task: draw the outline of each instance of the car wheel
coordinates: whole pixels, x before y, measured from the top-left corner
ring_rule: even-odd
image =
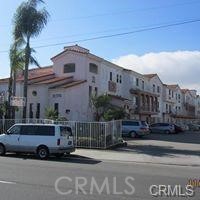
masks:
[[[4,156],[6,153],[6,152],[5,148],[3,144],[0,144],[0,156]]]
[[[37,151],[37,154],[38,158],[39,158],[43,160],[48,158],[49,154],[49,152],[48,148],[44,146],[40,146]]]
[[[130,132],[129,134],[131,138],[136,138],[137,135],[136,134],[134,131]]]

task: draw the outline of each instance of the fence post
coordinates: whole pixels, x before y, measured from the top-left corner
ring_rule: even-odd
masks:
[[[114,131],[115,127],[115,121],[113,119],[112,124],[112,128],[113,126],[112,130],[113,128],[112,133],[112,145],[114,145],[114,137],[115,129]]]
[[[105,130],[104,131],[105,141],[105,145],[104,143],[105,147],[103,148],[107,149],[106,141],[106,137],[107,133],[106,134],[107,128],[106,130],[107,124],[107,122],[105,122],[104,125]]]
[[[75,122],[75,138],[76,148],[78,146],[77,143],[77,122]]]
[[[91,142],[92,144],[91,138],[92,140],[91,135],[91,123],[89,123],[89,131],[90,143],[90,150],[92,147]]]

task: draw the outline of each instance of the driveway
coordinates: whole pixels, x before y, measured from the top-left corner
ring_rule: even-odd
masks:
[[[134,139],[126,138],[128,144],[127,147],[122,147],[112,150],[97,150],[79,149],[73,154],[83,156],[94,159],[103,160],[112,160],[126,162],[136,162],[141,163],[160,164],[172,165],[191,166],[200,166],[200,132],[187,132],[183,133],[170,135],[162,134],[151,134],[143,138],[139,139]]]
[[[196,156],[200,156],[200,132],[183,132],[185,133],[173,134],[155,134],[153,133],[140,139],[134,139],[126,138],[128,145],[126,148],[120,148],[120,150],[136,152],[137,153],[146,154],[152,156],[159,156],[161,157],[166,156],[168,157],[181,155]]]

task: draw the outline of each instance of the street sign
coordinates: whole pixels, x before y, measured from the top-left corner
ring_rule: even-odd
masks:
[[[22,97],[18,97],[14,96],[15,97],[11,97],[10,101],[10,105],[13,106],[20,107],[24,107],[25,106],[26,98]]]

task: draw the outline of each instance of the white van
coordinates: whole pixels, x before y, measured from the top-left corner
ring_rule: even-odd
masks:
[[[14,152],[33,153],[37,154],[40,159],[45,159],[50,155],[48,154],[53,154],[57,156],[57,157],[61,157],[65,153],[70,153],[75,151],[72,132],[71,128],[67,126],[50,124],[15,124],[9,129],[4,134],[0,135],[0,156],[4,156],[6,152]]]

